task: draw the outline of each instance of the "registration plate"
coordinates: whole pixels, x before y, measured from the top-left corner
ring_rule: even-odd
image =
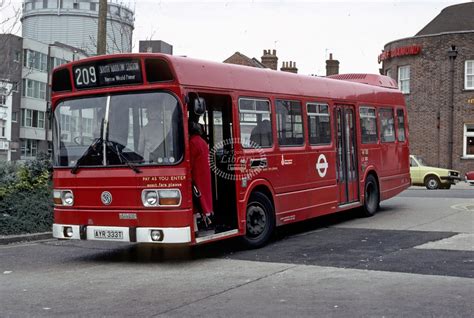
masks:
[[[118,240],[122,240],[123,238],[123,232],[119,230],[94,230],[94,238],[99,239],[109,239],[114,240],[114,239]]]

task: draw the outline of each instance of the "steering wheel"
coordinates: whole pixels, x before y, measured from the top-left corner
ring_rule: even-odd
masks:
[[[74,143],[78,145],[83,145],[84,137],[82,136],[77,136],[73,138]]]

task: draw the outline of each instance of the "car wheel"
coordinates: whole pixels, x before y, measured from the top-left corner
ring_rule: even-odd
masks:
[[[434,190],[439,188],[440,187],[440,183],[439,179],[435,176],[430,176],[426,178],[425,183],[426,188],[430,190]]]
[[[258,248],[263,246],[267,243],[271,236],[275,227],[275,215],[273,205],[267,196],[260,192],[254,192],[250,197],[247,205],[246,218],[246,234],[242,239],[245,245],[250,248]]]
[[[380,201],[380,196],[378,184],[376,178],[372,175],[368,175],[365,182],[364,191],[364,204],[361,210],[362,216],[369,217],[374,215],[377,211],[379,207]]]

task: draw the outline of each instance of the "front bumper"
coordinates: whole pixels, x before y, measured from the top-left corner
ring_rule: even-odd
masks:
[[[191,227],[155,227],[151,228],[147,227],[118,227],[96,226],[85,226],[61,224],[53,224],[53,237],[60,239],[87,240],[107,241],[126,242],[152,243],[165,244],[176,244],[191,243]],[[162,234],[159,240],[153,240],[151,235],[152,231],[158,231]],[[98,237],[94,234],[98,231],[105,233],[109,233],[109,236],[105,235]],[[70,237],[66,236],[66,228],[72,228],[72,233]],[[110,235],[110,233],[115,234],[121,233],[121,235]]]
[[[461,177],[459,176],[445,176],[441,177],[442,182],[447,182],[453,184],[454,184],[459,181],[461,181]]]

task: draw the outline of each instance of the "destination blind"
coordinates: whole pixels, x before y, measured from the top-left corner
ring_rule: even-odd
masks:
[[[126,60],[99,61],[92,64],[81,65],[73,68],[74,78],[75,85],[77,89],[87,89],[108,86],[113,86],[131,84],[140,84],[143,82],[140,61],[127,59]]]

